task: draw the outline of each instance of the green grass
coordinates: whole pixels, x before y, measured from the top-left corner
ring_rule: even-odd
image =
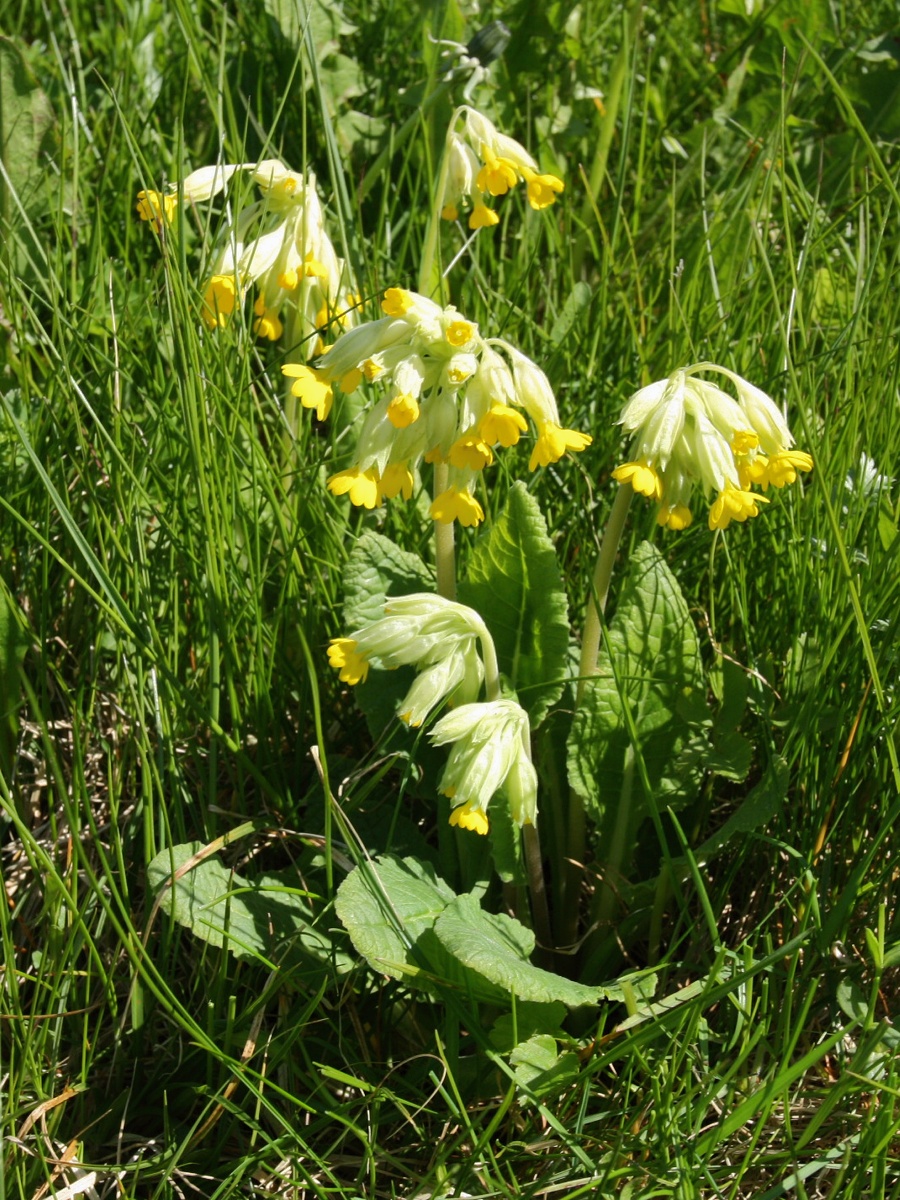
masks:
[[[347,30],[318,17],[311,38],[337,37],[345,58],[306,56],[278,6],[127,2],[38,13],[33,5],[2,5],[4,184],[0,262],[0,669],[6,716],[0,733],[2,869],[8,903],[0,910],[0,1198],[51,1195],[92,1171],[98,1196],[399,1196],[900,1197],[900,1080],[890,1028],[896,1002],[896,822],[900,812],[899,486],[863,487],[861,456],[900,476],[897,110],[892,5],[658,6],[546,5],[402,6],[383,0],[344,0]],[[635,967],[653,961],[670,1008],[636,1024],[612,1005],[568,1025],[580,1071],[558,1096],[530,1099],[488,1038],[492,1014],[445,988],[431,997],[368,971],[233,958],[154,911],[145,871],[155,854],[183,841],[205,845],[252,821],[223,854],[241,877],[288,868],[340,945],[330,891],[399,814],[411,853],[435,840],[436,811],[408,799],[324,658],[328,638],[343,632],[341,570],[358,532],[376,527],[428,557],[431,530],[412,506],[360,515],[321,485],[347,438],[282,410],[281,349],[255,342],[241,322],[212,337],[197,322],[204,253],[222,208],[201,206],[160,240],[135,217],[135,193],[208,163],[273,155],[316,171],[339,245],[367,297],[392,284],[415,286],[449,99],[426,109],[359,198],[367,169],[431,91],[439,68],[428,34],[468,37],[498,16],[515,36],[474,101],[565,175],[566,193],[547,215],[508,197],[498,230],[481,234],[450,274],[452,301],[487,332],[507,337],[544,366],[568,425],[594,434],[590,451],[531,477],[524,446],[508,452],[483,497],[491,513],[521,476],[542,505],[566,575],[577,633],[623,447],[615,417],[635,387],[702,358],[733,367],[788,405],[798,442],[815,456],[814,475],[714,543],[702,521],[681,535],[660,534],[648,506],[634,505],[622,557],[649,536],[678,576],[712,664],[719,646],[751,680],[743,731],[756,747],[747,783],[708,782],[685,835],[694,846],[727,819],[776,753],[791,770],[784,808],[682,884],[684,906],[661,897],[653,942],[632,947]],[[348,823],[327,810],[311,747],[322,758]],[[10,127],[11,89],[34,125]],[[350,109],[380,122],[354,136]],[[444,259],[462,248],[453,230],[444,232]]]

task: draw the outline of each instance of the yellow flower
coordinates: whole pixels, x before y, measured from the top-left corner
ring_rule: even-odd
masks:
[[[333,400],[332,388],[319,372],[302,364],[284,364],[281,373],[295,380],[291,388],[291,394],[300,399],[301,405],[306,408],[315,410],[318,419],[323,422],[330,412]]]
[[[470,229],[474,230],[499,224],[499,217],[497,213],[480,202],[474,206],[472,211],[469,216],[468,225]]]
[[[178,198],[176,193],[162,193],[151,190],[142,190],[137,193],[137,211],[141,220],[149,222],[156,222],[158,226],[163,223],[170,224],[178,207]]]
[[[528,202],[534,210],[542,210],[555,203],[556,195],[564,190],[564,184],[559,178],[551,174],[537,174],[529,171],[525,173]]]
[[[452,809],[449,819],[450,825],[482,835],[486,835],[489,831],[489,822],[487,816],[479,807],[477,802],[472,800]]]
[[[265,337],[273,341],[277,340],[283,332],[283,325],[276,310],[266,308],[264,298],[260,296],[253,307],[258,319],[254,322],[253,331],[258,336]]]
[[[624,464],[613,471],[611,476],[619,483],[630,483],[634,491],[653,499],[662,500],[662,483],[659,476],[652,466],[638,461]]]
[[[458,468],[479,471],[492,464],[494,457],[489,445],[474,430],[470,430],[456,441],[450,449],[449,460],[451,465]]]
[[[412,474],[404,463],[393,463],[386,467],[380,481],[380,493],[383,498],[393,499],[402,494],[403,498],[407,500],[411,498],[414,488],[414,480]]]
[[[327,487],[335,495],[347,495],[354,506],[372,509],[379,503],[379,495],[380,485],[377,473],[373,468],[363,471],[354,467],[334,474],[327,481]]]
[[[458,207],[454,204],[445,204],[441,210],[441,215],[442,219],[450,222],[458,220],[459,214]]]
[[[387,288],[381,303],[382,310],[387,316],[396,317],[403,317],[413,305],[412,297],[409,292],[398,287]]]
[[[744,521],[759,514],[760,496],[750,491],[754,487],[780,487],[795,482],[798,472],[812,470],[811,455],[791,448],[794,440],[780,409],[765,392],[729,370],[711,363],[700,363],[674,371],[667,379],[655,381],[634,393],[623,408],[620,423],[634,438],[631,449],[632,459],[612,472],[617,481],[631,483],[635,490],[659,502],[658,523],[676,531],[690,524],[690,498],[695,485],[716,496],[709,514],[710,529],[726,529],[731,521]],[[702,372],[716,372],[730,380],[738,394],[736,399],[708,380],[697,376]]]
[[[454,320],[448,325],[445,336],[450,345],[459,348],[471,342],[477,333],[477,327],[471,322],[464,320]]]
[[[488,192],[494,197],[506,194],[518,181],[515,165],[508,159],[495,155],[488,145],[482,143],[481,152],[484,164],[477,176],[477,186],[483,192]]]
[[[529,467],[532,471],[538,466],[547,466],[561,459],[568,450],[579,452],[591,444],[592,440],[591,436],[577,431],[564,428],[552,423],[547,423],[541,429],[530,458]]]
[[[341,672],[339,676],[341,681],[353,685],[365,681],[369,668],[369,664],[365,656],[357,652],[358,643],[352,638],[335,638],[331,639],[327,654],[330,665]]]
[[[506,448],[516,445],[522,432],[526,432],[528,427],[525,418],[512,407],[502,404],[494,404],[481,420],[478,427],[481,438],[490,445],[497,443]]]
[[[233,313],[239,297],[237,280],[234,275],[213,275],[208,284],[205,292],[202,313],[205,324],[212,329],[224,327]]]
[[[415,397],[407,393],[401,393],[393,397],[388,406],[387,415],[392,425],[398,429],[406,428],[415,422],[419,417],[420,407]]]
[[[758,503],[769,503],[767,498],[729,486],[727,485],[710,508],[708,523],[711,530],[726,529],[732,520],[742,522],[759,514]]]
[[[477,525],[484,519],[484,513],[480,504],[470,492],[451,486],[433,501],[430,512],[433,519],[450,525],[454,520],[459,520],[460,524],[466,527]]]

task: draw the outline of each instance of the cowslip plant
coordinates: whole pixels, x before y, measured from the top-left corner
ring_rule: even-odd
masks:
[[[518,480],[469,555],[467,572],[458,580],[452,528],[474,529],[486,520],[478,494],[499,450],[509,450],[534,430],[528,470],[549,467],[592,445],[590,433],[566,428],[545,370],[506,340],[490,336],[448,300],[446,280],[435,277],[443,226],[467,207],[470,236],[486,237],[499,218],[487,202],[523,183],[531,209],[547,214],[564,182],[468,104],[453,112],[433,196],[417,291],[389,285],[376,318],[351,317],[350,273],[333,251],[312,176],[302,177],[275,160],[199,170],[167,193],[142,192],[138,211],[163,234],[182,204],[211,199],[240,171],[250,171],[262,197],[228,218],[204,288],[201,318],[212,331],[225,328],[253,286],[256,336],[286,342],[288,394],[322,421],[332,419],[335,394],[363,393],[351,464],[327,476],[326,488],[364,513],[421,493],[423,465],[435,469],[428,511],[434,535],[434,572],[415,552],[371,531],[358,540],[345,569],[345,628],[331,639],[327,657],[341,682],[354,690],[376,736],[396,740],[413,763],[431,756],[431,768],[407,773],[407,794],[443,808],[437,843],[455,839],[463,876],[472,845],[487,844],[511,917],[491,912],[432,876],[426,863],[384,856],[356,869],[338,889],[337,910],[360,953],[376,968],[406,955],[402,972],[413,976],[421,967],[419,924],[414,953],[370,935],[380,920],[398,920],[399,901],[384,918],[383,879],[396,877],[430,909],[431,972],[463,973],[471,995],[495,998],[499,987],[542,1001],[589,1003],[614,994],[596,981],[611,964],[608,930],[656,881],[632,877],[631,862],[642,821],[653,820],[671,886],[681,870],[667,847],[659,810],[690,805],[709,771],[740,781],[748,774],[751,749],[738,730],[741,702],[710,710],[697,632],[678,584],[658,550],[645,542],[633,555],[621,584],[617,610],[601,649],[602,613],[633,492],[657,502],[657,523],[672,534],[688,528],[697,491],[710,501],[708,524],[716,537],[759,513],[769,496],[812,468],[812,457],[797,448],[782,411],[761,389],[729,369],[706,361],[683,367],[633,393],[619,420],[631,443],[627,459],[611,472],[618,489],[585,606],[580,655],[570,641],[569,597],[540,506]],[[784,789],[777,769],[748,797],[746,821],[761,821]],[[545,962],[587,975],[580,985],[528,962],[535,941],[524,926],[534,927]],[[603,884],[582,896],[582,870],[588,860]],[[480,866],[479,890],[495,908],[498,900]],[[339,334],[327,349],[320,336],[335,318]],[[538,733],[545,721],[556,731],[549,740]],[[552,742],[566,739],[565,763]],[[631,937],[627,918],[615,941]],[[594,932],[582,939],[581,914]],[[546,854],[537,830],[550,831]],[[569,952],[584,939],[582,958]]]

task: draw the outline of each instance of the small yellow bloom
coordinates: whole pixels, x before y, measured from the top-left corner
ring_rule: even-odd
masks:
[[[387,316],[396,317],[402,317],[413,305],[413,300],[408,291],[397,287],[387,288],[381,303],[382,310]]]
[[[448,221],[455,221],[458,219],[459,215],[458,207],[454,204],[446,204],[441,210],[441,218]]]
[[[163,223],[169,224],[173,220],[178,204],[177,193],[162,193],[151,190],[140,190],[137,195],[137,211],[141,220],[149,222],[153,221],[159,225]]]
[[[381,497],[392,500],[401,494],[405,500],[409,500],[413,494],[414,486],[413,475],[404,463],[395,463],[387,466],[381,478],[379,488]]]
[[[303,274],[307,277],[313,277],[327,280],[329,277],[329,272],[327,268],[310,253],[305,256],[303,267]]]
[[[253,308],[258,318],[254,323],[253,332],[258,336],[274,341],[280,337],[283,331],[283,325],[276,309],[267,309],[264,299],[261,295]]]
[[[475,802],[470,801],[453,809],[449,818],[449,825],[475,832],[481,835],[486,835],[489,830],[489,822],[487,816]]]
[[[494,457],[489,445],[473,430],[469,430],[454,443],[449,452],[449,463],[456,468],[479,471],[493,463]]]
[[[552,423],[547,423],[540,431],[538,439],[533,449],[528,468],[534,470],[538,465],[547,466],[561,459],[568,450],[579,452],[592,443],[591,436],[577,431],[566,429]]]
[[[281,373],[295,380],[291,388],[291,393],[300,400],[302,407],[315,410],[317,418],[322,422],[326,419],[332,407],[333,393],[329,382],[317,371],[302,364],[284,364]]]
[[[327,487],[335,495],[347,495],[354,506],[372,509],[379,503],[380,484],[376,471],[372,468],[362,472],[357,466],[340,472],[327,479]]]
[[[661,500],[663,492],[661,479],[653,467],[643,462],[629,462],[615,469],[612,473],[612,477],[619,483],[630,483],[635,492],[656,500]]]
[[[692,523],[692,514],[689,508],[681,503],[670,506],[661,506],[657,514],[657,524],[675,531],[682,531]]]
[[[362,373],[358,368],[353,368],[339,378],[339,385],[342,392],[347,395],[353,393],[359,386],[363,377]]]
[[[234,275],[214,275],[207,286],[204,298],[202,314],[205,323],[210,329],[224,328],[235,309],[239,296],[237,280]]]
[[[759,514],[758,504],[770,502],[765,498],[750,492],[727,486],[719,495],[711,507],[708,522],[710,530],[726,529],[732,520],[742,522]]]
[[[770,484],[778,489],[796,481],[798,471],[807,472],[813,469],[813,458],[807,453],[802,451],[786,450],[769,456],[765,465],[765,474],[761,484],[764,489]]]
[[[357,641],[350,638],[335,638],[330,641],[328,652],[329,665],[340,671],[339,677],[341,681],[353,685],[364,682],[368,674],[369,664],[365,656],[357,652]]]
[[[430,513],[433,519],[442,523],[449,524],[456,520],[465,527],[477,525],[484,519],[484,512],[478,501],[470,492],[451,486],[434,500],[431,506]]]
[[[449,325],[446,331],[446,339],[453,347],[460,347],[465,345],[471,341],[475,335],[476,331],[476,327],[470,322],[463,320],[456,320]]]
[[[383,365],[374,358],[367,358],[362,365],[362,371],[368,381],[372,382],[378,378],[384,371]]]
[[[472,230],[493,226],[499,224],[499,217],[497,213],[482,203],[477,203],[473,208],[470,214],[468,222],[468,227]]]
[[[550,206],[555,202],[556,196],[564,190],[564,184],[559,178],[551,174],[536,174],[528,171],[525,175],[527,183],[527,195],[530,206],[536,210],[542,210]]]
[[[522,414],[510,406],[502,404],[493,404],[489,411],[481,420],[478,427],[481,438],[490,445],[498,443],[506,449],[517,443],[522,433],[527,431],[527,422]]]
[[[478,189],[483,192],[487,192],[494,196],[504,195],[518,182],[518,176],[514,163],[507,158],[495,155],[487,144],[482,144],[481,153],[484,164],[478,174],[476,182]]]
[[[388,418],[394,428],[401,429],[406,428],[412,424],[418,419],[420,412],[420,407],[415,397],[407,393],[402,393],[393,397],[388,406],[387,413]]]

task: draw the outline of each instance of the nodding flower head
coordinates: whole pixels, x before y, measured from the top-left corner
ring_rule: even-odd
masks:
[[[292,315],[292,339],[309,359],[323,350],[322,336],[332,325],[339,331],[352,325],[358,299],[349,289],[349,277],[328,236],[314,176],[293,171],[276,158],[254,163],[224,164],[200,168],[164,194],[147,190],[138,193],[138,212],[143,220],[155,222],[158,228],[174,219],[180,203],[195,204],[211,200],[225,189],[237,173],[249,172],[261,196],[234,207],[221,228],[220,244],[205,281],[201,316],[209,329],[223,329],[241,307],[250,288],[255,288],[252,328],[255,335],[273,341],[283,336],[285,312]]]
[[[504,195],[520,182],[525,182],[528,202],[533,209],[540,210],[551,206],[564,188],[563,181],[553,174],[540,172],[537,163],[519,142],[499,131],[487,117],[470,106],[464,106],[457,110],[450,124],[445,151],[444,192],[441,198],[441,215],[447,220],[458,220],[461,206],[465,202],[470,208],[468,227],[475,230],[498,224],[498,214],[485,202],[485,195],[494,198]],[[456,131],[461,121],[461,132]]]
[[[630,460],[614,470],[613,478],[658,503],[658,524],[678,531],[687,527],[692,519],[690,500],[696,486],[707,496],[713,493],[708,519],[710,529],[725,529],[733,521],[741,522],[759,514],[759,505],[769,501],[752,488],[782,487],[797,480],[797,473],[811,470],[814,462],[808,453],[793,449],[794,439],[780,410],[767,394],[730,370],[710,363],[700,363],[674,371],[668,379],[656,381],[636,392],[624,406],[619,422],[633,437]],[[713,372],[726,377],[735,388],[736,398],[697,374]]]
[[[494,701],[465,704],[442,717],[428,734],[434,745],[451,745],[450,755],[440,782],[441,791],[452,801],[451,824],[483,834],[489,830],[487,812],[489,803],[501,787],[505,787],[513,819],[520,826],[537,822],[537,777],[528,752],[529,724],[527,713],[513,700],[500,699]]]
[[[435,521],[473,526],[483,521],[484,512],[474,493],[482,471],[494,464],[496,447],[513,447],[528,429],[527,414],[537,433],[530,469],[558,461],[567,451],[584,449],[591,437],[562,427],[550,382],[537,365],[505,341],[484,339],[477,325],[451,306],[442,307],[423,295],[394,286],[385,292],[381,306],[383,315],[344,333],[312,367],[291,363],[282,369],[293,379],[292,392],[322,420],[330,412],[334,388],[351,393],[365,380],[377,387],[382,395],[363,415],[353,464],[329,478],[327,485],[335,495],[348,495],[352,504],[371,508],[394,496],[412,496],[416,470],[422,462],[447,464],[447,485],[433,500],[430,512]]]
[[[370,664],[385,669],[414,665],[419,673],[398,708],[398,715],[408,726],[419,727],[443,700],[464,703],[476,699],[484,677],[484,666],[478,651],[490,634],[474,609],[439,596],[422,593],[388,599],[384,606],[384,616],[355,632],[350,638],[333,638],[328,651],[330,664],[340,672],[341,681],[353,684],[365,682]]]

